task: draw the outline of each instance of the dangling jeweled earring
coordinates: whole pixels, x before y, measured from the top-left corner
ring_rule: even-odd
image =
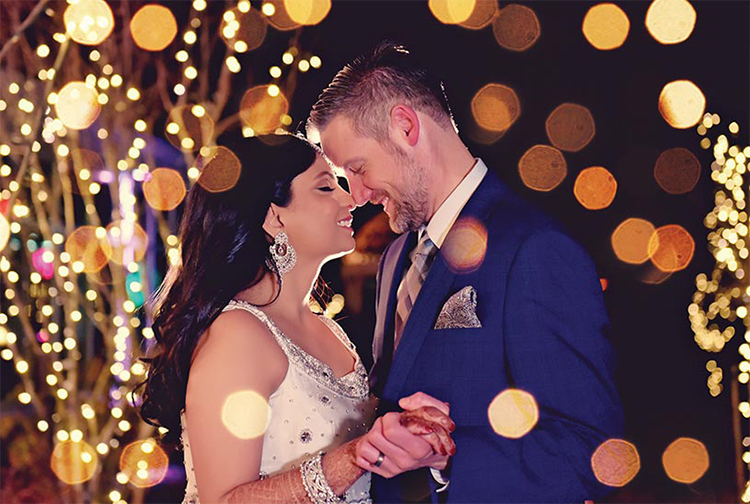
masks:
[[[270,245],[269,249],[275,268],[274,268],[280,277],[292,270],[296,263],[297,257],[296,251],[289,242],[288,236],[285,232],[281,231],[274,237],[274,243]]]

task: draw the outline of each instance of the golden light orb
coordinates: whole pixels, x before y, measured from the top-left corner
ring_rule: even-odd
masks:
[[[524,184],[531,189],[544,192],[553,190],[564,180],[567,175],[567,164],[561,152],[557,149],[553,147],[545,145],[535,145],[526,151],[520,160],[518,166],[519,170],[519,174]]]
[[[662,456],[662,464],[669,478],[680,483],[691,484],[695,482],[705,474],[709,467],[709,456],[708,451],[705,445],[699,441],[691,438],[682,437],[671,443],[665,450]]]
[[[494,132],[503,132],[509,129],[518,118],[521,112],[520,102],[517,95],[513,89],[501,84],[491,83],[482,87],[474,96],[471,102],[471,108],[474,118],[478,125],[487,130]]]
[[[585,37],[596,49],[603,50],[612,50],[621,47],[627,38],[630,27],[630,23],[629,19],[623,10],[615,4],[611,3],[601,3],[590,8],[584,18],[582,28],[583,33]]]
[[[97,45],[104,41],[111,33],[115,24],[112,10],[104,0],[75,0],[70,2],[63,14],[63,20],[66,31],[75,42],[84,45]]]
[[[671,224],[657,228],[649,243],[649,256],[653,264],[662,271],[669,273],[682,270],[688,266],[693,257],[695,249],[695,243],[691,235],[681,226],[675,224]]]
[[[443,24],[458,24],[466,21],[471,17],[476,5],[476,0],[428,0],[428,7],[434,16]]]
[[[96,90],[87,86],[83,81],[73,81],[68,83],[59,91],[57,101],[55,105],[55,110],[58,117],[66,127],[76,130],[82,130],[88,128],[97,118],[101,110],[101,106],[98,99],[98,94]]]
[[[629,264],[641,264],[647,261],[650,257],[649,250],[649,245],[656,234],[656,230],[653,224],[644,219],[636,218],[629,218],[622,222],[614,231],[611,236],[611,243],[615,254],[619,260]]]
[[[183,200],[187,191],[184,181],[180,173],[173,169],[167,168],[157,168],[149,173],[149,175],[143,184],[143,192],[147,202],[151,207],[157,210],[164,211],[174,210]]]
[[[548,117],[545,125],[547,134],[552,144],[558,149],[570,152],[576,152],[581,150],[593,139],[596,129],[593,117],[589,109],[581,105],[572,103],[564,103],[553,110]]]
[[[609,439],[603,443],[597,448],[592,456],[591,461],[592,468],[597,480],[606,485],[616,487],[620,487],[624,486],[631,481],[637,475],[640,470],[641,465],[639,453],[634,445],[627,441],[619,439]]]
[[[176,20],[170,9],[162,5],[154,4],[149,4],[140,8],[133,16],[130,22],[130,32],[136,45],[145,50],[150,51],[160,51],[169,46],[176,36],[178,29]]]
[[[509,4],[501,9],[495,17],[492,23],[494,36],[499,45],[506,49],[519,52],[527,50],[536,43],[540,36],[541,32],[541,27],[538,19],[534,11],[530,8],[522,5],[514,4]]]
[[[651,4],[647,12],[645,22],[646,27],[655,40],[663,44],[676,44],[687,40],[692,33],[695,26],[697,16],[694,7],[686,0],[654,0]]]
[[[332,4],[331,0],[283,0],[283,4],[286,12],[291,20],[296,23],[309,26],[319,24],[328,14],[331,8]]]
[[[222,423],[226,429],[239,439],[250,439],[262,436],[265,432],[270,422],[271,411],[265,398],[253,390],[242,390],[230,394],[225,400],[222,409]]]
[[[65,483],[71,485],[79,484],[87,481],[93,477],[98,465],[98,456],[92,447],[83,441],[74,441],[68,440],[66,436],[59,436],[67,439],[56,445],[51,456],[50,463],[51,469],[60,480]]]
[[[581,171],[576,179],[574,186],[574,195],[581,205],[590,210],[598,210],[606,208],[611,204],[615,197],[617,190],[617,182],[611,172],[605,168],[600,166],[592,166]]]
[[[539,420],[539,408],[532,394],[519,389],[507,389],[496,396],[490,404],[488,410],[488,418],[493,429],[498,435],[509,438],[516,439],[523,437],[532,430]]]
[[[239,179],[242,167],[239,158],[229,149],[222,146],[208,148],[205,157],[202,152],[197,162],[197,164],[201,171],[200,176],[197,181],[203,188],[210,192],[219,192],[226,191],[233,188]]]
[[[705,97],[701,90],[692,82],[688,80],[676,80],[665,85],[660,94],[658,104],[659,110],[662,116],[669,125],[677,129],[684,129],[693,127],[700,122],[705,111],[706,103]]]

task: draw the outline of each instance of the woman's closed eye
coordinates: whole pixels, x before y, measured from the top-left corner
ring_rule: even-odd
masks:
[[[332,192],[336,189],[333,187],[329,186],[326,186],[318,188],[320,191],[328,192]]]

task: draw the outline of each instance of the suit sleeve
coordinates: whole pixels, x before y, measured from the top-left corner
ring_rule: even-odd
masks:
[[[609,323],[604,304],[601,285],[591,260],[582,247],[561,232],[543,230],[528,237],[516,253],[510,269],[504,308],[504,347],[506,371],[512,385],[533,394],[539,408],[539,421],[531,432],[518,440],[496,437],[503,451],[515,457],[516,476],[505,479],[514,481],[520,496],[533,487],[540,492],[538,496],[525,496],[552,501],[579,501],[598,498],[612,490],[596,480],[591,465],[591,457],[596,448],[607,439],[621,436],[623,419],[620,401],[613,383],[614,353],[609,338]]]

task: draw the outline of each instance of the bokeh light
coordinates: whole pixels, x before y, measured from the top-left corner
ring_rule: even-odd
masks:
[[[672,272],[679,271],[687,267],[693,257],[695,247],[695,243],[691,235],[681,226],[675,224],[671,224],[657,228],[649,243],[649,256],[656,267],[665,272]]]
[[[611,242],[614,252],[620,261],[631,264],[641,264],[645,262],[649,259],[649,246],[653,239],[659,240],[656,234],[656,229],[652,223],[644,219],[636,218],[628,218],[619,225],[614,231],[611,236]]]
[[[70,256],[70,261],[74,266],[75,271],[75,263],[80,263],[80,268],[82,272],[89,273],[94,273],[100,271],[107,263],[112,253],[111,248],[107,240],[104,228],[99,228],[87,225],[75,229],[68,237],[65,243],[65,250]]]
[[[622,46],[627,38],[630,27],[630,23],[629,19],[623,10],[618,6],[612,3],[601,3],[590,8],[584,18],[582,28],[584,36],[593,47],[600,50],[611,50]]]
[[[613,175],[605,168],[600,166],[592,166],[581,171],[576,179],[574,186],[574,195],[581,205],[590,210],[599,210],[608,207],[613,201],[617,191],[617,182]]]
[[[495,132],[503,132],[509,129],[518,118],[521,112],[520,102],[517,95],[513,89],[502,84],[490,83],[481,88],[474,96],[471,102],[472,113],[477,124],[488,131]]]
[[[660,93],[658,107],[662,116],[669,125],[678,129],[684,129],[693,127],[700,122],[703,117],[706,105],[706,100],[704,95],[700,89],[692,82],[688,80],[677,80],[666,84]]]
[[[256,135],[260,135],[275,132],[276,129],[282,127],[282,117],[288,114],[289,104],[286,98],[277,86],[273,85],[260,85],[250,89],[244,94],[240,106],[240,115],[243,125],[251,128]]]
[[[447,24],[457,24],[467,21],[475,10],[476,0],[428,0],[428,6],[433,15],[442,23]]]
[[[143,190],[144,196],[148,204],[153,208],[157,210],[166,211],[172,210],[178,206],[184,198],[187,192],[185,183],[180,173],[175,170],[168,168],[157,168],[148,174],[143,184]]]
[[[704,444],[697,440],[692,438],[682,437],[671,443],[665,450],[662,456],[662,464],[669,478],[680,483],[692,484],[702,477],[709,468],[709,454]]]
[[[597,448],[592,456],[591,461],[592,468],[597,480],[606,485],[616,487],[622,487],[631,481],[638,473],[641,467],[640,456],[635,446],[631,443],[627,441],[619,439],[609,439],[603,443]]]
[[[104,41],[111,33],[114,27],[114,17],[111,9],[105,0],[71,0],[63,15],[63,20],[66,31],[74,41],[84,45],[97,45]]]
[[[689,192],[694,189],[699,179],[701,170],[701,165],[699,161],[691,151],[685,148],[678,147],[664,151],[659,157],[656,162],[654,170],[654,177],[659,186],[668,193],[673,194],[683,194]]]
[[[79,81],[73,81],[66,84],[58,93],[57,101],[54,106],[58,117],[66,127],[77,130],[81,130],[89,127],[97,118],[101,110],[101,106],[98,100],[98,94],[96,90],[86,85],[86,83]]]
[[[284,0],[284,6],[289,17],[293,21],[302,25],[315,25],[321,22],[328,14],[331,8],[331,0]]]
[[[127,445],[121,453],[119,465],[120,471],[128,477],[129,483],[140,488],[152,487],[162,482],[166,476],[169,464],[168,457],[162,448],[152,439],[147,439],[133,442]]]
[[[649,32],[655,40],[663,44],[676,44],[685,41],[691,34],[695,26],[696,20],[696,12],[692,5],[686,0],[654,0],[651,4],[646,15],[645,24]]]
[[[479,30],[487,27],[498,13],[498,4],[497,0],[476,0],[474,8],[470,16],[466,20],[459,23],[458,24],[464,28],[474,30]]]
[[[266,4],[273,5],[273,13],[267,16],[268,20],[275,29],[282,31],[287,31],[295,29],[301,26],[300,23],[295,22],[289,15],[286,9],[284,0],[265,0],[264,5]]]
[[[516,4],[509,4],[500,10],[493,21],[493,33],[498,44],[504,48],[513,51],[525,51],[535,44],[539,38],[541,33],[541,29],[539,21],[534,11],[528,7]]]
[[[57,444],[54,449],[50,459],[50,465],[52,470],[59,479],[63,482],[70,485],[75,485],[88,481],[93,477],[98,465],[98,456],[94,449],[84,441],[78,441],[66,440]]]
[[[486,228],[479,220],[469,217],[463,217],[457,220],[446,237],[441,249],[441,254],[450,269],[459,273],[466,273],[477,270],[486,256],[488,235]]]
[[[519,173],[522,180],[525,185],[530,188],[539,191],[550,191],[557,187],[565,178],[567,174],[567,164],[561,152],[557,149],[553,147],[545,145],[535,145],[525,152],[519,162]]]
[[[501,436],[514,439],[520,438],[530,432],[537,423],[539,418],[539,409],[533,396],[524,390],[516,389],[507,389],[496,396],[490,404],[488,410],[489,421],[494,431]]]
[[[183,105],[174,108],[170,111],[165,128],[167,138],[172,145],[184,151],[193,151],[198,150],[203,146],[208,144],[212,141],[215,128],[214,121],[202,105]]]
[[[265,17],[257,10],[252,8],[246,12],[242,12],[238,7],[225,12],[220,28],[220,33],[224,41],[230,49],[240,53],[256,49],[261,46],[266,36],[268,23]]]
[[[110,260],[118,264],[128,264],[134,262],[140,262],[144,258],[147,251],[149,242],[147,234],[140,224],[124,220],[118,220],[112,222],[106,227],[108,240],[112,251]]]
[[[265,398],[253,390],[243,390],[230,394],[225,400],[222,409],[222,423],[233,435],[240,439],[250,439],[262,436],[265,432],[270,422],[271,411]]]
[[[133,16],[130,22],[130,32],[136,45],[145,50],[150,51],[161,51],[171,44],[177,34],[178,29],[176,20],[170,9],[164,6],[155,4],[149,4],[140,8]]]
[[[546,124],[546,131],[552,145],[561,150],[571,152],[577,152],[584,148],[593,138],[595,134],[595,123],[591,112],[584,106],[572,103],[564,103],[557,107],[548,117]]]
[[[206,156],[201,155],[197,161],[197,165],[201,172],[197,182],[205,189],[210,192],[220,192],[228,190],[235,186],[241,174],[241,163],[235,154],[229,149],[222,146],[209,148]]]

